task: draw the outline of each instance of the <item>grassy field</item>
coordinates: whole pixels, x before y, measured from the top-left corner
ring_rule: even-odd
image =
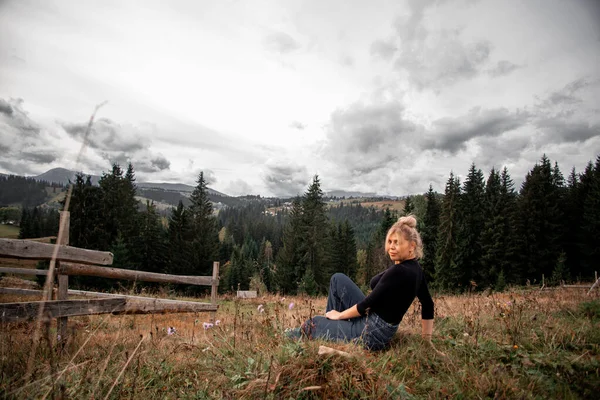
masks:
[[[454,296],[436,296],[436,318],[433,343],[442,356],[420,338],[420,312],[415,302],[408,312],[390,349],[379,353],[371,353],[354,344],[334,344],[316,341],[290,341],[281,335],[284,328],[298,326],[306,317],[324,313],[325,299],[269,297],[251,300],[221,299],[217,325],[204,330],[203,323],[209,321],[210,314],[183,314],[74,317],[69,320],[70,335],[62,352],[55,350],[55,323],[47,327],[38,342],[32,343],[34,323],[3,324],[0,336],[0,393],[7,398],[119,398],[142,399],[159,398],[292,399],[333,398],[406,399],[437,398],[593,398],[600,389],[600,303],[597,292],[586,298],[584,289],[558,290],[515,290],[509,293]],[[350,357],[317,355],[319,344],[349,352]],[[31,370],[27,365],[33,346],[35,355]],[[5,302],[24,299],[5,295],[0,301]],[[174,327],[176,332],[169,336],[168,327]],[[257,311],[258,304],[264,305],[264,312]]]
[[[18,238],[19,232],[19,227],[12,225],[10,225],[0,224],[0,238]]]

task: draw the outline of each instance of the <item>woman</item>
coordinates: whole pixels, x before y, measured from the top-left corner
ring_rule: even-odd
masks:
[[[366,297],[355,283],[344,274],[338,273],[332,275],[325,316],[317,316],[308,320],[299,328],[288,333],[290,337],[299,337],[303,334],[310,339],[321,339],[335,341],[360,341],[368,350],[382,350],[388,345],[395,334],[402,319],[416,296],[422,305],[422,336],[430,341],[433,327],[434,304],[429,292],[422,268],[417,260],[422,256],[422,242],[416,227],[416,220],[414,216],[402,217],[390,228],[386,236],[385,248],[386,252],[394,263],[384,271],[372,278],[370,284],[373,291]]]

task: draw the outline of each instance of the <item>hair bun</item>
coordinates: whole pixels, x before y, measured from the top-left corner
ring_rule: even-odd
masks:
[[[411,215],[404,216],[399,218],[397,222],[400,225],[407,225],[407,226],[412,228],[416,228],[417,224],[417,223],[416,219],[414,215],[410,214]]]

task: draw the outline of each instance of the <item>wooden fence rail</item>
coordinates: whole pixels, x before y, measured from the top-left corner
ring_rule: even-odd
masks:
[[[10,258],[48,260],[52,259],[56,246],[58,249],[56,260],[87,264],[108,265],[112,264],[113,260],[113,253],[78,248],[64,245],[59,245],[43,243],[28,240],[6,239],[0,239],[0,256]]]
[[[202,285],[213,286],[213,278],[209,276],[190,276],[174,275],[133,270],[105,267],[100,267],[89,265],[62,262],[61,264],[59,274],[74,276],[75,275],[91,276],[118,279],[138,281],[168,283]]]

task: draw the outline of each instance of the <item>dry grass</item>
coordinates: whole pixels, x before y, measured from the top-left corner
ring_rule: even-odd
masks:
[[[600,305],[597,292],[586,298],[584,290],[514,291],[509,293],[437,297],[434,345],[448,356],[441,356],[420,339],[420,311],[417,302],[409,310],[390,349],[380,353],[372,353],[352,344],[338,344],[287,340],[282,333],[285,328],[297,326],[309,316],[324,313],[325,300],[300,297],[282,299],[276,296],[245,300],[223,297],[215,317],[220,325],[204,330],[203,323],[209,321],[211,314],[107,315],[70,318],[69,323],[70,336],[61,352],[55,345],[55,322],[46,327],[36,354],[36,365],[29,381],[23,382],[34,324],[24,323],[2,325],[0,336],[1,376],[0,393],[6,398],[41,398],[45,395],[60,398],[249,398],[444,398],[461,396],[468,398],[571,398],[592,397],[600,388]],[[319,344],[350,352],[351,358],[317,355]],[[3,296],[0,301],[15,301],[15,296]],[[176,328],[176,334],[168,335],[168,327]],[[264,305],[264,312],[257,311],[258,304]]]

